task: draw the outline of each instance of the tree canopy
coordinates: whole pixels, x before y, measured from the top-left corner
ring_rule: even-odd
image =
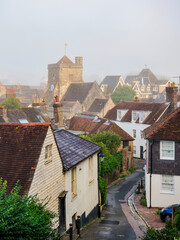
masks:
[[[131,89],[133,88],[127,85],[123,85],[125,86],[118,86],[115,91],[116,92],[112,93],[111,97],[115,104],[116,104],[120,101],[134,101],[134,98],[136,95],[137,94],[135,90]]]
[[[10,97],[6,99],[0,104],[3,106],[4,106],[9,109],[17,108],[21,108],[21,105],[18,99],[14,97]]]
[[[6,192],[7,186],[7,182],[0,179],[0,238],[2,240],[34,240],[55,239],[55,234],[51,227],[52,227],[51,221],[54,217],[54,214],[45,208],[48,202],[42,203],[36,196],[32,196],[26,197],[19,194],[21,187],[17,184],[8,196]]]

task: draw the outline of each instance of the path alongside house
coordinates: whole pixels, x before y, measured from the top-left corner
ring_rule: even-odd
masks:
[[[130,211],[128,208],[126,209],[120,205],[126,202],[125,198],[127,194],[132,188],[144,175],[143,171],[138,170],[123,179],[115,185],[108,189],[107,197],[107,201],[105,206],[103,210],[102,216],[104,216],[100,222],[96,222],[91,225],[85,230],[81,232],[81,239],[88,240],[100,240],[111,239],[116,240],[120,239],[129,240],[137,239],[136,234],[132,226],[129,222],[129,217],[135,225],[135,219],[133,222],[133,218],[122,211]]]

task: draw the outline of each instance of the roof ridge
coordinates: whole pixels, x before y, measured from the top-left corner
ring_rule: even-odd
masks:
[[[17,126],[17,125],[20,126],[34,126],[41,125],[45,125],[49,126],[50,124],[50,122],[45,122],[43,123],[0,123],[0,125],[10,125],[14,126],[12,125]]]

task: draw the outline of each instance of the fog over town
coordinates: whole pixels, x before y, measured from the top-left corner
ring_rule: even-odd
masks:
[[[107,75],[117,75],[138,74],[146,64],[156,74],[163,78],[179,75],[180,37],[180,14],[179,16],[180,2],[177,0],[153,0],[149,1],[139,0],[111,0],[79,0],[75,1],[71,0],[40,0],[36,1],[32,0],[0,0],[0,28],[1,32],[0,43],[0,81],[6,84],[26,84],[37,85],[41,82],[47,81],[47,65],[58,61],[65,53],[65,49],[64,44],[67,43],[66,54],[71,60],[76,56],[83,56],[84,60],[84,81],[92,81],[96,80],[100,82]]]

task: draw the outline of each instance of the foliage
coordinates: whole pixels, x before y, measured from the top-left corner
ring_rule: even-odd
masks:
[[[105,180],[106,179],[103,179],[100,175],[99,177],[99,186],[101,194],[101,204],[104,204],[106,200],[107,192],[107,184]]]
[[[1,103],[1,105],[6,107],[7,109],[20,108],[21,108],[21,105],[18,99],[14,97],[10,97],[6,99]]]
[[[146,198],[142,197],[140,200],[140,204],[143,206],[147,206]]]
[[[128,169],[130,170],[127,170],[131,173],[133,173],[136,169],[134,166]]]
[[[118,86],[115,91],[116,92],[112,93],[111,97],[115,104],[119,103],[119,101],[134,101],[134,98],[136,95],[137,94],[135,90],[131,89],[133,88],[127,85],[123,85],[125,86]]]
[[[51,221],[54,217],[54,214],[45,208],[48,202],[44,203],[40,202],[36,196],[31,196],[27,197],[19,195],[21,187],[17,184],[8,196],[6,192],[7,186],[7,182],[0,179],[0,217],[1,215],[0,222],[0,240],[34,240],[55,239],[55,232],[51,229],[52,225]]]
[[[91,142],[100,143],[106,144],[105,145],[109,151],[111,155],[112,154],[116,154],[115,153],[120,145],[121,143],[121,139],[119,135],[118,135],[112,131],[105,131],[101,132],[99,130],[96,134],[92,134],[90,137],[90,139],[93,141]]]
[[[156,212],[157,215],[160,215],[161,210],[159,209],[157,209]]]
[[[178,237],[180,237],[180,235],[178,233],[177,229],[173,228],[172,225],[171,221],[168,221],[166,224],[165,228],[164,228],[160,230],[156,230],[152,228],[149,228],[146,233],[144,238],[142,239],[145,240],[162,240],[160,239],[167,240],[171,240],[178,239]]]
[[[180,230],[180,209],[179,209],[176,214],[174,222],[175,225],[179,232]]]

